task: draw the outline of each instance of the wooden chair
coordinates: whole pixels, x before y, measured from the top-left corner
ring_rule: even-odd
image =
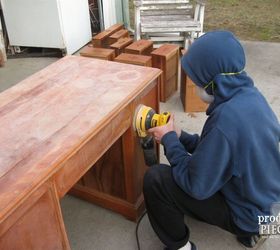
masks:
[[[173,42],[177,43],[180,42],[187,49],[189,42],[195,38],[200,36],[203,32],[204,13],[205,7],[205,2],[201,0],[196,0],[196,4],[195,9],[189,2],[189,0],[134,0],[135,12],[135,40],[139,40],[143,35],[146,39],[150,39],[156,42]]]

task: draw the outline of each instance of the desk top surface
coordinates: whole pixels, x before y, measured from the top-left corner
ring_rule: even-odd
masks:
[[[9,208],[9,204],[15,202],[28,192],[44,178],[52,173],[75,148],[102,129],[102,124],[131,101],[150,83],[159,76],[160,70],[151,68],[118,63],[83,57],[69,56],[61,59],[0,94],[0,218],[5,210]]]

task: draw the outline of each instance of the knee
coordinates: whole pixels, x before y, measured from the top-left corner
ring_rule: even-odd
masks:
[[[158,164],[160,165],[155,165],[151,167],[149,167],[144,176],[143,185],[143,190],[144,194],[151,191],[156,189],[164,183],[169,176],[171,177],[171,170],[170,166],[162,164]]]

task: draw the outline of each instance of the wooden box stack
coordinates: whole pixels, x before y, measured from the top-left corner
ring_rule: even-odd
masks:
[[[195,85],[192,81],[185,73],[182,67],[181,68],[181,80],[180,95],[181,99],[184,109],[185,112],[203,112],[207,109],[208,105],[201,100],[197,95],[196,93],[196,89]],[[181,51],[182,55],[187,51],[183,50]]]
[[[122,24],[116,24],[99,33],[95,36],[92,39],[93,46],[97,48],[108,48],[110,44],[110,40],[109,38],[110,36],[118,31],[123,29],[124,27],[124,25]]]
[[[152,57],[152,65],[153,67],[161,69],[163,71],[161,76],[160,83],[160,100],[161,102],[165,102],[171,95],[175,93],[178,87],[178,70],[179,50],[179,46],[171,44],[164,44],[159,48],[155,50],[151,53]]]
[[[129,33],[128,30],[122,29],[118,31],[110,36],[109,37],[109,45],[110,45],[117,42],[119,39],[123,38],[127,38],[129,37]]]
[[[80,56],[91,57],[106,60],[113,61],[115,57],[115,50],[113,49],[99,48],[95,48],[91,46],[85,46],[80,52]]]
[[[137,65],[151,67],[152,65],[152,61],[151,56],[139,55],[123,53],[122,54],[117,57],[116,57],[114,61],[124,63]]]
[[[112,44],[111,46],[110,44],[110,48],[114,49],[115,51],[116,56],[117,56],[124,52],[125,48],[133,42],[133,39],[131,38],[122,38],[117,41],[117,42]]]
[[[149,40],[139,40],[135,42],[134,42],[130,45],[125,48],[125,53],[136,54],[143,55],[147,55],[148,57],[151,53],[153,49],[153,41]]]

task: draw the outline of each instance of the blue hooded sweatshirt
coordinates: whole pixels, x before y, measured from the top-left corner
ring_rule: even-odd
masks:
[[[258,232],[258,216],[270,215],[271,203],[280,202],[280,155],[279,151],[280,127],[276,116],[263,96],[254,85],[252,79],[244,72],[245,62],[245,56],[242,46],[232,33],[225,31],[216,31],[207,33],[196,40],[190,47],[188,51],[183,57],[181,62],[183,69],[196,85],[206,88],[207,93],[214,95],[214,100],[209,106],[206,112],[208,118],[204,126],[201,136],[189,134],[183,131],[179,139],[174,131],[164,135],[161,142],[164,146],[166,156],[170,163],[175,181],[188,195],[200,200],[206,199],[219,191],[223,194],[230,208],[234,222],[240,228],[249,232]]]

